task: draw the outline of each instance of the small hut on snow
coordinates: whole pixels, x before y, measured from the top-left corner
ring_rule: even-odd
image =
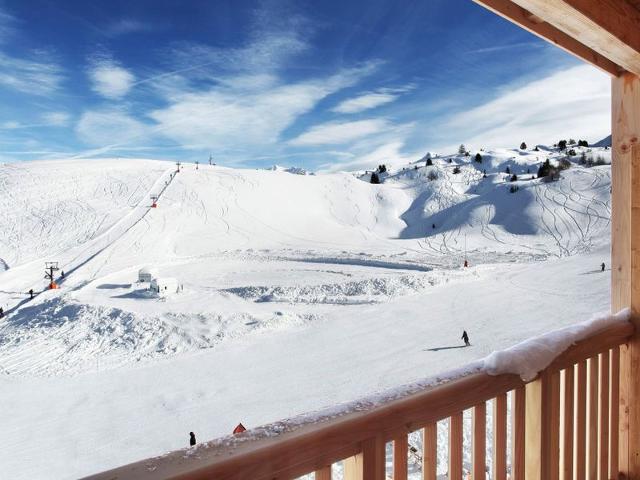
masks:
[[[175,278],[156,278],[151,279],[150,290],[161,296],[173,294],[180,292],[180,286]]]
[[[142,267],[138,272],[138,282],[143,282],[150,283],[156,274],[148,267]]]

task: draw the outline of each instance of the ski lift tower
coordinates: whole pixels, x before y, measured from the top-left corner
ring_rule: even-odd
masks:
[[[150,196],[152,203],[151,208],[157,208],[157,204],[158,196],[156,195],[152,195]]]
[[[180,171],[181,166],[181,162],[176,162],[177,169],[177,173],[181,172]]]
[[[210,153],[209,160],[209,164],[210,166],[213,165],[213,158],[211,154]]]
[[[195,162],[196,166],[196,170],[200,169],[199,168],[199,162],[197,159]]]
[[[59,270],[58,262],[45,262],[45,276],[44,278],[49,280],[49,289],[58,289],[58,286],[55,281],[55,272]]]

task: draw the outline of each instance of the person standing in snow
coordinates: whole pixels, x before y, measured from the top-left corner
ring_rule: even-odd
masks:
[[[190,446],[195,446],[196,444],[196,440],[194,432],[190,432]]]
[[[601,271],[604,272],[605,270],[605,265],[604,261],[601,265]]]
[[[467,333],[466,330],[464,330],[461,339],[465,342],[465,346],[470,346],[469,338]]]
[[[30,289],[28,293],[29,293],[30,297],[30,299],[33,299],[34,295],[34,293],[33,289]]]

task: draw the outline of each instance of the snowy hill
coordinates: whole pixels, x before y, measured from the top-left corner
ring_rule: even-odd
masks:
[[[255,425],[361,396],[461,365],[552,327],[569,324],[608,307],[608,274],[600,275],[597,266],[608,258],[610,211],[610,166],[589,166],[588,159],[611,161],[608,149],[572,147],[576,154],[557,182],[534,178],[545,159],[557,166],[566,153],[542,146],[536,150],[473,151],[469,154],[427,157],[381,175],[382,184],[372,185],[362,173],[304,175],[292,169],[247,170],[186,163],[178,174],[173,163],[148,160],[85,160],[0,164],[0,219],[0,304],[7,314],[0,322],[0,421],[11,428],[12,441],[1,442],[0,461],[15,478],[75,477],[182,446],[182,434],[195,429],[201,439],[225,434],[238,420]],[[161,294],[138,282],[138,270],[148,267],[169,290]],[[456,343],[462,328],[469,330],[474,347],[463,350],[428,350]],[[57,290],[46,290],[45,261],[58,261]],[[144,442],[121,442],[133,430]],[[74,418],[74,431],[65,431],[69,418]],[[30,434],[38,424],[38,440]],[[46,407],[54,398],[56,409]],[[151,196],[159,197],[153,209]]]

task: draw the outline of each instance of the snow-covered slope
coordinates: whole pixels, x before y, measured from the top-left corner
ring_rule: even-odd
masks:
[[[239,420],[254,425],[344,401],[459,366],[551,328],[570,324],[608,306],[608,276],[597,269],[608,256],[610,205],[610,166],[580,166],[580,154],[609,158],[606,150],[577,148],[570,167],[553,183],[532,177],[547,157],[554,165],[565,154],[543,146],[536,151],[500,150],[465,156],[433,156],[429,167],[426,159],[383,174],[381,185],[372,185],[354,174],[294,175],[284,170],[245,170],[188,164],[177,174],[172,163],[142,160],[57,161],[0,165],[0,214],[4,221],[0,239],[0,304],[8,314],[0,323],[0,423],[11,426],[11,441],[0,432],[0,462],[17,478],[74,477],[181,446],[183,433],[195,429],[200,439],[218,436]],[[161,278],[175,278],[180,291],[157,297],[136,280],[139,268],[150,267]],[[58,290],[45,290],[44,261],[58,261],[65,274]],[[463,327],[471,333],[473,349],[453,349]],[[145,441],[123,441],[132,430]],[[150,195],[160,195],[157,208],[151,208]],[[67,432],[68,418],[73,418],[75,428]],[[26,293],[32,287],[37,293],[32,301]]]

